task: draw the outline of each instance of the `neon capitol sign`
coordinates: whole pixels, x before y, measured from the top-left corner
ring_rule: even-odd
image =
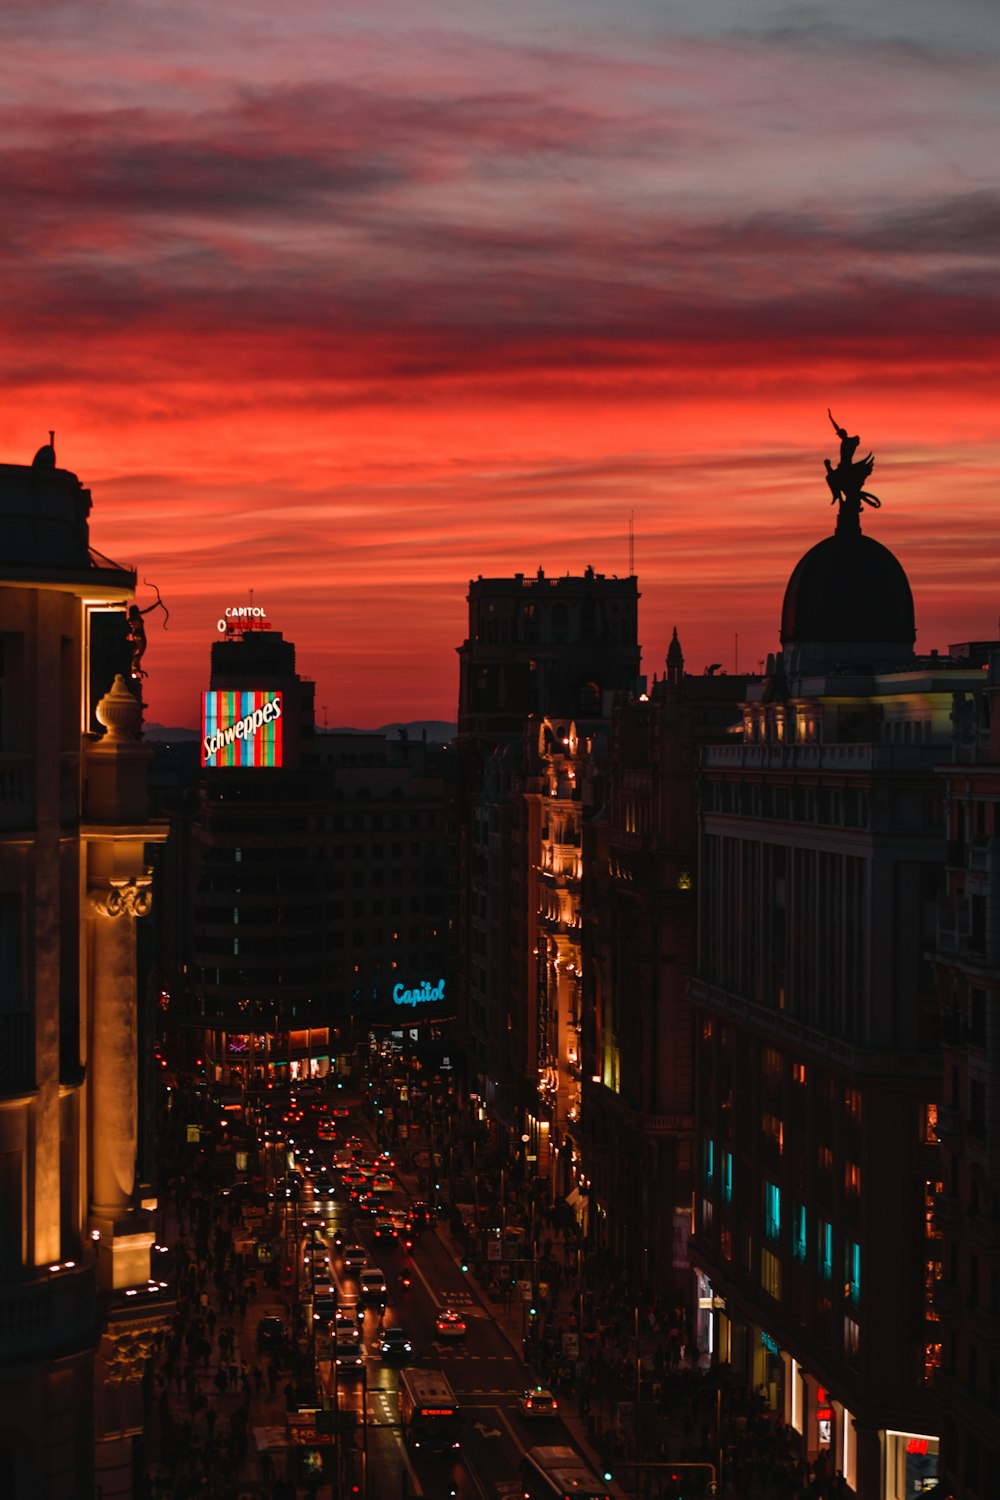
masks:
[[[424,1003],[443,1000],[445,992],[445,981],[442,977],[436,985],[425,979],[419,988],[413,989],[406,989],[402,983],[396,983],[393,992],[393,1000],[396,1005],[414,1007]]]

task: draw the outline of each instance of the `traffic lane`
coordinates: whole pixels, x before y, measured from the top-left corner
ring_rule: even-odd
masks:
[[[502,1500],[524,1494],[521,1482],[521,1457],[526,1450],[540,1444],[556,1444],[575,1447],[563,1423],[555,1418],[531,1419],[521,1416],[514,1398],[506,1396],[494,1401],[489,1392],[469,1392],[462,1400],[463,1424],[463,1461],[478,1495],[485,1500]]]

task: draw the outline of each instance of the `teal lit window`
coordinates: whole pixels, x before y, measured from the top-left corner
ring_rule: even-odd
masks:
[[[722,1198],[724,1202],[731,1203],[733,1186],[733,1163],[732,1152],[723,1149],[721,1163],[721,1178]]]
[[[805,1262],[807,1255],[807,1222],[806,1209],[804,1205],[800,1205],[796,1209],[793,1216],[793,1240],[792,1247],[794,1259],[800,1262]]]
[[[857,1306],[860,1301],[860,1247],[858,1243],[852,1240],[848,1240],[845,1249],[845,1292],[851,1303]]]
[[[705,1184],[710,1186],[714,1183],[715,1175],[715,1154],[714,1141],[710,1138],[706,1138],[704,1142],[703,1163]]]
[[[765,1186],[764,1217],[764,1228],[765,1236],[772,1241],[780,1239],[781,1221],[781,1200],[780,1189],[776,1184],[766,1181]]]
[[[825,1281],[832,1280],[833,1270],[832,1243],[832,1225],[820,1220],[818,1237],[819,1267],[820,1276]]]

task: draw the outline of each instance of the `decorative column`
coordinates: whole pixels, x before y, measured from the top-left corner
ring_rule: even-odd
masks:
[[[87,1034],[91,1173],[89,1187],[91,1229],[99,1232],[98,1283],[104,1291],[146,1285],[150,1272],[149,1252],[154,1240],[151,1213],[135,1201],[138,1137],[138,1011],[135,920],[149,912],[152,902],[152,875],[145,862],[145,844],[165,838],[165,826],[149,822],[146,774],[151,752],[141,741],[142,707],[120,675],[96,708],[107,733],[87,747],[84,837],[87,843],[89,1011]]]

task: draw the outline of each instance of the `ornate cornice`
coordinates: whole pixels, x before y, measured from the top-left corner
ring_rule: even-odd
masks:
[[[152,904],[152,873],[141,876],[109,878],[107,887],[90,891],[90,900],[95,909],[102,915],[113,918],[124,914],[133,917],[142,917],[150,912]]]

